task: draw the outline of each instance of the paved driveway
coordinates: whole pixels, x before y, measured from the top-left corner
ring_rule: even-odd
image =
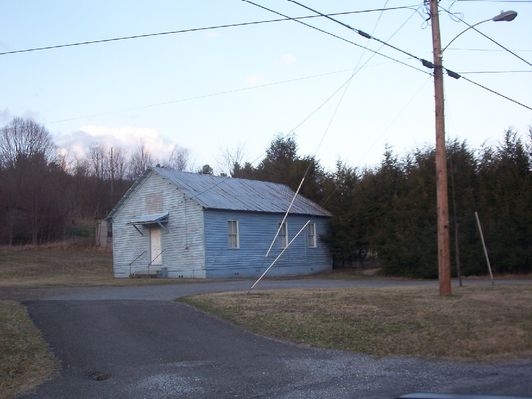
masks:
[[[105,299],[116,300],[173,300],[178,297],[210,292],[244,291],[249,289],[253,282],[252,280],[229,280],[227,281],[213,281],[182,283],[167,285],[131,286],[115,287],[98,287],[51,289],[40,290],[34,295],[51,300],[101,300]],[[307,279],[279,280],[269,280],[261,281],[257,287],[259,289],[308,288],[375,288],[398,287],[438,287],[438,282],[433,280],[381,279],[340,280],[309,278]],[[532,285],[532,280],[507,280],[496,283],[498,285]],[[465,284],[469,286],[491,286],[488,280],[469,280]]]
[[[62,363],[62,370],[59,376],[43,385],[25,398],[336,398],[390,398],[413,391],[488,393],[523,395],[532,393],[532,360],[503,364],[464,364],[449,362],[431,362],[406,358],[375,358],[344,352],[313,349],[260,337],[199,312],[188,306],[166,300],[157,300],[156,291],[161,298],[168,299],[193,292],[228,289],[247,289],[248,282],[182,284],[170,286],[72,290],[51,293],[47,299],[27,303],[29,312]],[[314,286],[318,280],[268,282],[274,286]],[[326,280],[328,285],[345,286],[354,283]],[[118,299],[117,291],[127,298],[137,297],[142,300]],[[96,375],[110,378],[100,381],[92,379]]]

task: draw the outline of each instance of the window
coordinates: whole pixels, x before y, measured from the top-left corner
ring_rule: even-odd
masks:
[[[315,248],[317,247],[316,230],[316,224],[314,223],[309,223],[307,227],[307,239],[308,247],[311,248]]]
[[[280,247],[282,248],[286,248],[288,245],[288,237],[287,222],[284,222],[282,225],[281,229],[279,230],[278,239],[280,243]],[[281,224],[278,225],[281,226]]]
[[[238,221],[233,220],[229,220],[228,223],[228,248],[234,249],[238,249],[239,247],[239,226]]]

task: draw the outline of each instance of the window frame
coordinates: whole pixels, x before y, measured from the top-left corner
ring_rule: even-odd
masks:
[[[228,220],[227,223],[227,229],[228,227],[227,233],[228,241],[227,243],[228,249],[240,249],[239,228],[239,221],[237,220]],[[231,228],[232,225],[236,226],[235,227],[235,231],[233,232]],[[234,244],[237,246],[233,246],[233,236],[234,238]]]
[[[317,248],[317,230],[316,223],[312,222],[308,224],[307,229],[307,244],[308,248]],[[312,230],[312,235],[311,233]]]
[[[280,245],[280,249],[284,249],[288,247],[288,226],[287,221],[286,221],[282,223],[282,226],[279,230],[279,226],[281,226],[281,223],[278,223],[278,227],[279,231],[278,238]]]

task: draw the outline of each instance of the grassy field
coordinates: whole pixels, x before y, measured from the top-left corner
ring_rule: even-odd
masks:
[[[0,398],[11,398],[22,392],[26,391],[41,383],[51,376],[57,368],[57,362],[49,352],[47,346],[38,329],[34,326],[29,317],[24,306],[14,301],[0,301]]]
[[[176,283],[184,280],[170,279],[114,279],[112,273],[112,256],[110,250],[102,250],[95,247],[89,247],[58,245],[43,247],[0,247],[0,288],[10,288],[14,289],[23,288],[94,286],[101,285],[135,285]],[[189,279],[187,281],[198,281]]]
[[[73,285],[86,285],[87,283],[104,284],[112,279],[112,254],[93,248],[50,246],[52,247],[0,247],[0,286],[25,286],[29,287],[40,286]]]
[[[532,356],[532,287],[515,287],[455,289],[455,295],[448,297],[440,297],[435,289],[326,289],[316,290],[304,289],[269,291],[258,291],[250,293],[229,293],[209,294],[185,298],[181,300],[260,334],[318,347],[347,350],[379,356],[396,355],[463,360],[501,360]]]

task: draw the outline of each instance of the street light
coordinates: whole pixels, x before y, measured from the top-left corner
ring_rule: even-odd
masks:
[[[473,29],[477,26],[486,22],[491,22],[489,21],[498,22],[505,21],[509,22],[514,20],[518,14],[516,11],[508,10],[510,11],[501,11],[501,13],[491,18],[481,21],[469,26],[453,38],[441,51],[442,54],[450,45],[453,42],[464,33],[471,29]]]
[[[440,295],[451,295],[451,287],[450,249],[449,234],[449,221],[447,179],[447,173],[445,137],[444,100],[443,81],[442,54],[454,40],[468,30],[473,28],[484,22],[492,21],[496,22],[503,21],[511,21],[517,16],[517,12],[513,11],[502,12],[498,15],[490,19],[485,20],[470,26],[452,39],[442,51],[441,46],[438,5],[438,0],[430,0],[430,9],[432,30],[434,77],[435,107],[436,153],[437,214],[438,269],[439,281],[439,289]]]

